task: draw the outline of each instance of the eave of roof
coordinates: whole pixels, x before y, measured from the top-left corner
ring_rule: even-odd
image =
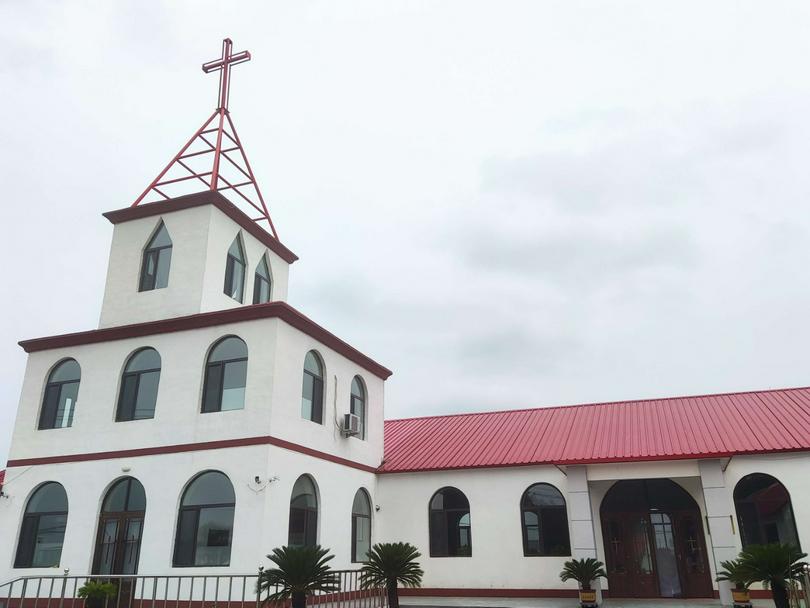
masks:
[[[272,302],[264,304],[249,305],[231,309],[190,315],[161,320],[25,340],[18,343],[28,353],[67,347],[104,342],[151,335],[177,332],[260,319],[277,318],[324,344],[383,380],[393,375],[390,370],[376,362],[284,302]]]
[[[564,465],[716,458],[745,454],[810,451],[810,388],[796,388],[553,407],[389,420],[385,422],[385,457],[380,473],[394,473],[525,466],[545,464]]]
[[[278,240],[266,231],[219,192],[209,191],[204,191],[157,202],[149,203],[102,213],[112,224],[116,224],[136,219],[158,215],[209,204],[214,206],[238,224],[245,230],[285,261],[291,264],[299,258]]]

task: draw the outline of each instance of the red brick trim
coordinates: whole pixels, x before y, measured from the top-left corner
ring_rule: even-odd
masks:
[[[308,318],[284,302],[272,302],[265,304],[249,305],[231,309],[128,325],[20,341],[20,346],[28,353],[51,349],[111,341],[151,335],[176,332],[240,322],[270,318],[278,318],[295,328],[314,338],[383,380],[387,379],[393,372],[374,361]]]
[[[399,590],[400,596],[447,597],[464,597],[517,598],[578,598],[578,591],[574,589],[535,589],[513,588],[404,588]]]
[[[285,261],[290,264],[298,260],[297,256],[279,241],[261,227],[219,192],[205,191],[157,202],[149,203],[102,213],[111,223],[116,224],[140,218],[163,214],[209,204],[213,205],[237,223],[247,232],[256,238]]]
[[[378,470],[374,467],[336,456],[268,435],[262,436],[186,444],[181,444],[122,450],[75,454],[55,456],[8,460],[7,467],[18,467],[77,462],[82,462],[154,455],[161,455],[259,445],[271,445],[344,466],[372,473]]]

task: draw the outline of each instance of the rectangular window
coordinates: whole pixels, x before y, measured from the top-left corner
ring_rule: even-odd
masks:
[[[222,376],[224,369],[223,364],[212,364],[208,366],[207,371],[203,408],[203,412],[214,412],[220,410],[220,398],[222,390]]]
[[[194,564],[196,566],[227,566],[230,561],[230,536],[234,510],[234,507],[209,507],[200,509]]]
[[[222,389],[222,399],[220,407],[221,411],[240,409],[244,407],[246,379],[247,361],[243,360],[242,361],[228,362],[224,364],[224,369]]]

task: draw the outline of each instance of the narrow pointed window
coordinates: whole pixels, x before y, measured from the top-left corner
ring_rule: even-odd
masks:
[[[49,375],[45,389],[38,428],[43,429],[52,429],[70,427],[73,420],[79,388],[81,372],[79,364],[73,359],[67,359],[58,364]]]
[[[127,362],[122,378],[117,412],[116,421],[127,421],[154,418],[161,367],[161,358],[157,351],[151,348],[143,348],[134,353]]]
[[[307,546],[311,547],[317,545],[318,503],[316,487],[311,477],[307,475],[301,475],[294,485],[290,505],[288,536],[288,545],[295,547]]]
[[[162,221],[144,251],[143,256],[139,291],[148,291],[161,288],[165,288],[168,284],[169,271],[170,267],[172,250],[172,242],[165,226]]]
[[[301,410],[302,418],[321,424],[323,420],[323,390],[324,386],[323,373],[323,366],[319,357],[315,351],[309,351],[305,358],[305,363],[303,373],[302,400]]]
[[[245,272],[245,257],[240,237],[238,234],[230,247],[227,254],[224,287],[224,293],[235,300],[241,303],[243,301]]]
[[[271,281],[269,268],[267,262],[266,256],[262,256],[255,273],[254,280],[253,304],[268,303],[271,299]]]
[[[365,439],[366,428],[366,393],[363,382],[360,376],[355,376],[351,385],[351,393],[350,412],[358,417],[360,421],[360,427],[357,437],[361,439]]]
[[[368,495],[363,489],[359,489],[356,493],[353,501],[351,526],[352,530],[351,562],[356,563],[365,562],[371,546],[371,507]]]

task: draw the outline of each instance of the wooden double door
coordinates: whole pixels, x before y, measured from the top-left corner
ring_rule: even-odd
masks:
[[[653,597],[686,598],[713,597],[713,590],[702,522],[697,504],[690,505],[681,500],[669,507],[642,505],[643,510],[623,510],[603,509],[601,517],[610,597],[649,598]],[[624,496],[623,507],[629,506]]]

